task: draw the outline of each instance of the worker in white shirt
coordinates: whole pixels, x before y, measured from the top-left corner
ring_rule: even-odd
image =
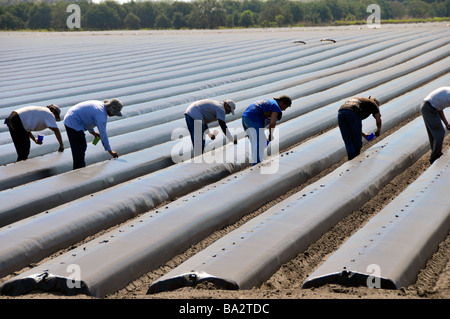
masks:
[[[16,161],[22,161],[27,159],[29,155],[31,146],[30,139],[37,144],[42,144],[42,141],[35,137],[32,132],[45,130],[47,128],[51,129],[54,133],[60,145],[58,151],[63,153],[64,147],[61,134],[56,122],[61,120],[60,115],[61,112],[59,106],[52,104],[46,107],[36,106],[28,106],[20,108],[12,112],[9,117],[5,119],[5,123],[8,127],[18,156]]]
[[[443,122],[446,129],[450,131],[450,125],[448,122],[444,113],[444,109],[450,106],[450,87],[441,87],[433,91],[426,97],[422,103],[421,110],[422,115],[426,128],[430,143],[431,151],[430,159],[429,160],[431,164],[442,155],[442,150],[445,134],[445,130],[442,124]]]

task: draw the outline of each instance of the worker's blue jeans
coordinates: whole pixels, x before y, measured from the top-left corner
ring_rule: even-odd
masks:
[[[242,116],[242,124],[245,131],[250,141],[251,147],[252,161],[253,165],[261,162],[264,158],[264,154],[265,148],[267,144],[267,139],[264,133],[264,128],[263,124],[250,118],[246,116]]]
[[[187,114],[185,114],[185,118],[188,130],[189,130],[192,143],[194,150],[194,156],[197,156],[202,154],[204,150],[205,146],[205,144],[204,133],[206,129],[206,125],[202,121],[198,120],[194,120],[192,117]]]

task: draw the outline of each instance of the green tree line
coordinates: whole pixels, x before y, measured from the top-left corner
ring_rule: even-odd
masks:
[[[378,4],[381,9],[381,20],[419,18],[450,17],[450,0],[312,0],[308,1],[282,0],[195,0],[188,2],[167,0],[155,1],[134,1],[121,4],[117,2],[109,0],[98,3],[94,3],[89,0],[52,0],[42,1],[0,0],[0,30],[40,29],[55,30],[68,30],[67,20],[70,14],[67,10],[68,4],[77,4],[80,8],[81,30],[151,29],[199,29],[265,27],[300,26],[305,25],[321,25],[340,22],[366,21],[369,15],[367,8],[369,4]]]

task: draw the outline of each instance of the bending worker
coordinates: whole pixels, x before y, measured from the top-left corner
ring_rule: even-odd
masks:
[[[292,102],[291,98],[285,95],[280,96],[280,97],[258,101],[250,105],[245,111],[242,116],[242,121],[243,127],[250,141],[251,146],[252,160],[253,165],[255,165],[263,160],[264,151],[269,142],[273,140],[273,131],[276,125],[276,122],[282,118],[282,112],[291,106]],[[264,128],[268,126],[269,128],[269,137],[267,139],[264,133]]]
[[[81,168],[86,166],[85,159],[85,154],[87,147],[85,132],[87,130],[93,135],[101,139],[104,149],[109,152],[113,158],[117,158],[118,155],[115,151],[111,150],[106,130],[107,118],[114,116],[122,116],[122,103],[117,99],[113,99],[111,100],[104,100],[104,102],[94,100],[82,102],[77,104],[68,110],[67,114],[65,115],[64,122],[71,147],[73,162],[73,169]],[[99,134],[93,130],[96,126],[98,128]]]
[[[442,155],[442,150],[445,134],[445,130],[442,124],[443,122],[447,130],[450,130],[450,125],[447,120],[443,110],[450,106],[450,87],[441,87],[431,92],[424,100],[421,107],[421,112],[426,128],[429,137],[430,145],[432,151],[429,160],[431,164]]]
[[[209,131],[208,124],[217,120],[220,126],[222,131],[231,142],[237,143],[237,139],[232,136],[227,127],[225,116],[230,113],[234,115],[235,107],[235,102],[229,99],[222,102],[207,99],[203,99],[190,104],[184,113],[187,126],[190,133],[191,139],[194,149],[194,157],[203,154],[205,145],[204,135],[206,131],[211,139],[215,139],[215,134]]]
[[[369,135],[362,132],[362,121],[371,115],[375,118],[377,129],[374,135],[378,137],[380,134],[382,123],[380,111],[379,107],[380,103],[378,99],[374,97],[365,98],[363,97],[354,97],[345,102],[340,108],[338,112],[338,121],[339,127],[346,149],[348,157],[348,161],[359,155],[362,147],[362,137],[368,139]]]
[[[34,141],[37,144],[42,144],[42,142],[35,138],[32,131],[41,131],[47,128],[51,129],[54,133],[60,145],[58,151],[63,153],[64,147],[60,131],[56,122],[61,120],[60,117],[61,110],[56,104],[52,104],[46,107],[36,106],[29,106],[20,108],[12,113],[5,121],[9,130],[18,156],[17,161],[22,161],[27,159],[30,151],[30,139]]]

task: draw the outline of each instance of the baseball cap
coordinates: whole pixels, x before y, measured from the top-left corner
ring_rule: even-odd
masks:
[[[228,99],[223,102],[226,103],[230,106],[231,112],[234,116],[235,112],[235,110],[236,106],[233,100]]]
[[[59,107],[55,104],[50,104],[52,105],[48,105],[47,108],[54,114],[56,121],[61,121],[60,115],[61,111]]]

